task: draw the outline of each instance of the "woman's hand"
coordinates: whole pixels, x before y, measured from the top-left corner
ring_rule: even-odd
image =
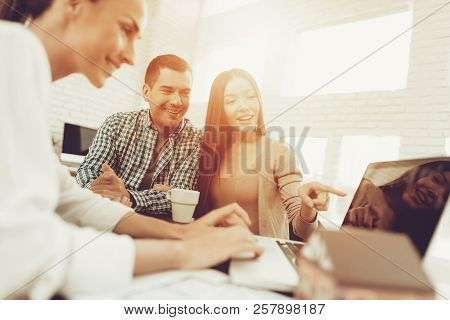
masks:
[[[255,237],[248,229],[241,226],[234,226],[227,228],[214,228],[209,232],[184,240],[165,240],[139,239],[135,240],[136,251],[136,255],[134,267],[134,275],[139,275],[162,270],[179,269],[195,269],[208,268],[219,264],[241,253],[247,252],[254,253],[255,256],[260,256],[264,249],[259,246]]]
[[[209,232],[218,227],[228,227],[239,226],[244,228],[248,230],[248,226],[250,226],[251,222],[247,212],[236,203],[232,203],[228,205],[214,210],[195,221],[189,224],[181,226],[184,228],[184,238],[188,238]]]
[[[340,196],[344,196],[347,194],[344,192],[336,189],[330,186],[322,184],[318,182],[311,182],[302,185],[299,190],[299,194],[302,200],[301,217],[305,220],[309,222],[314,221],[316,217],[316,211],[326,211],[328,208],[330,196],[329,198],[330,193]]]
[[[122,204],[128,207],[132,208],[132,204],[131,200],[127,197],[124,196],[120,198],[111,199],[114,201],[120,202]]]
[[[391,229],[394,223],[395,213],[389,206],[381,189],[377,187],[369,180],[364,180],[360,187],[353,203],[346,216],[344,223],[354,226],[372,229],[374,228],[379,229]]]
[[[183,255],[180,261],[179,268],[184,269],[197,269],[210,267],[221,263],[241,253],[248,252],[252,252],[257,256],[261,255],[263,251],[262,247],[258,246],[256,238],[248,229],[241,226],[234,226],[227,228],[216,228],[208,233],[199,235],[195,237],[182,241],[183,249]]]

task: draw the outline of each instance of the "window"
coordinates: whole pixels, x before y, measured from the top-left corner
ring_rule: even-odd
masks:
[[[400,137],[396,136],[386,136],[382,137],[372,136],[344,136],[342,140],[338,172],[338,181],[343,182],[348,185],[355,188],[358,186],[361,179],[368,164],[373,162],[397,160],[399,159]]]
[[[400,137],[394,136],[376,137],[378,136],[344,136],[342,140],[340,151],[340,157],[338,166],[337,179],[332,185],[348,194],[344,197],[331,196],[328,211],[319,214],[319,220],[326,229],[337,230],[341,225],[362,177],[368,164],[373,162],[382,161],[399,160]]]
[[[412,13],[408,11],[402,13],[389,15],[352,23],[303,32],[298,35],[293,47],[291,57],[287,61],[283,90],[284,95],[291,96],[301,96],[308,95],[363,58],[367,56],[404,31],[411,27]],[[411,37],[410,31],[395,40],[322,89],[318,93],[340,93],[402,89],[406,87],[409,62],[409,56]]]
[[[226,12],[246,5],[254,3],[260,0],[229,0],[223,1],[225,0],[204,0],[203,3],[202,16],[205,17],[214,15]]]
[[[255,41],[247,43],[241,43],[211,50],[206,55],[205,59],[198,59],[194,69],[194,74],[193,93],[192,100],[204,102],[208,101],[211,86],[214,79],[221,72],[234,68],[241,68],[249,72],[255,79],[259,87],[261,87],[264,70],[265,55],[263,50],[264,46],[261,42]]]
[[[446,152],[447,156],[450,156],[450,138],[446,138],[445,145]]]
[[[304,176],[305,180],[311,181],[314,180],[319,180],[323,177],[327,142],[327,138],[311,138],[293,137],[289,137],[287,141],[295,153],[300,162],[300,168]]]

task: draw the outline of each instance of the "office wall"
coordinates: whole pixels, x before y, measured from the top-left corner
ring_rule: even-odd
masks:
[[[394,12],[411,5],[416,22],[444,2],[439,0],[360,1],[356,0],[329,1],[325,0],[282,0],[263,0],[211,17],[200,19],[202,0],[167,0],[161,1],[149,0],[149,23],[137,47],[136,67],[124,67],[100,90],[94,88],[81,76],[76,75],[57,82],[54,86],[50,121],[52,131],[59,151],[64,121],[97,128],[107,116],[115,112],[135,109],[144,104],[139,95],[141,84],[148,61],[158,54],[171,52],[181,55],[196,66],[195,73],[201,63],[201,53],[214,46],[232,42],[238,37],[255,34],[266,25],[270,25],[277,37],[273,43],[274,49],[266,60],[262,90],[264,97],[266,122],[272,119],[303,97],[282,97],[281,92],[283,70],[279,67],[285,56],[292,34],[297,32]],[[341,137],[345,135],[380,135],[401,136],[400,158],[428,155],[442,155],[445,151],[445,138],[450,136],[450,100],[448,59],[450,55],[450,11],[448,7],[413,29],[412,36],[408,85],[406,89],[395,91],[324,95],[316,94],[274,121],[269,125],[285,127],[294,125],[299,133],[304,126],[311,127],[308,136],[328,138],[326,167],[330,174],[336,171],[335,159],[339,158]],[[188,115],[199,126],[203,124],[206,107],[204,103],[193,102]]]
[[[416,27],[412,31],[409,73],[406,89],[393,91],[365,92],[323,95],[319,93],[305,100],[298,106],[278,117],[281,112],[304,97],[283,97],[282,90],[283,68],[281,67],[295,33],[342,23],[346,23],[397,12],[408,7],[412,9],[414,22],[417,22],[445,2],[441,0],[405,0],[393,1],[387,0],[369,1],[349,0],[333,1],[321,0],[286,1],[264,0],[215,16],[204,18],[199,23],[196,53],[206,52],[222,43],[231,43],[238,38],[245,38],[270,26],[270,34],[264,35],[271,44],[272,50],[265,62],[262,90],[264,101],[266,122],[270,120],[270,126],[283,127],[288,135],[288,127],[296,127],[297,134],[306,126],[310,128],[308,136],[328,139],[325,164],[325,174],[329,180],[335,179],[343,136],[371,135],[376,136],[401,136],[399,158],[439,155],[445,154],[445,137],[450,137],[450,99],[449,76],[450,40],[450,5]],[[202,124],[204,120],[205,103],[196,103],[192,117],[195,123]]]
[[[142,35],[142,39],[137,42],[135,67],[124,66],[115,74],[113,78],[108,80],[104,88],[99,90],[95,88],[81,75],[73,75],[56,82],[53,87],[50,115],[50,123],[56,151],[60,153],[64,122],[73,123],[89,127],[96,128],[104,121],[106,117],[116,112],[133,110],[145,106],[140,95],[140,91],[148,62],[157,55],[167,53],[175,53],[188,60],[192,60],[193,50],[192,42],[194,41],[201,2],[200,0],[178,1],[166,0],[160,1],[148,0],[149,8],[149,17],[146,29]]]

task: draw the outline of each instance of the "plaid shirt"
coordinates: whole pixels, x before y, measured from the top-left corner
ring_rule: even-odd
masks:
[[[150,166],[156,146],[159,132],[150,120],[148,109],[137,111],[114,114],[108,118],[99,129],[95,137],[87,155],[78,170],[76,176],[77,181],[83,188],[90,188],[91,182],[101,175],[101,165],[106,162],[113,168],[116,173],[124,182],[127,189],[133,197],[135,204],[135,211],[145,214],[151,214],[170,213],[171,205],[164,192],[151,189],[139,191],[139,187]],[[171,134],[157,157],[151,184],[162,184],[177,188],[196,190],[197,186],[198,170],[202,136],[201,131],[193,127],[187,119],[183,119],[177,130]]]

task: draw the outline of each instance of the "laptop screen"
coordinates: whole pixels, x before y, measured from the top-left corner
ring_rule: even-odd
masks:
[[[62,150],[62,160],[67,161],[80,162],[81,164],[83,158],[87,154],[89,149],[96,134],[96,130],[94,129],[88,128],[73,124],[65,123],[64,126],[64,132]]]
[[[381,229],[408,234],[420,254],[424,255],[441,216],[449,196],[450,184],[450,156],[441,158],[420,159],[373,163],[368,166],[344,219],[344,224],[367,229]]]

